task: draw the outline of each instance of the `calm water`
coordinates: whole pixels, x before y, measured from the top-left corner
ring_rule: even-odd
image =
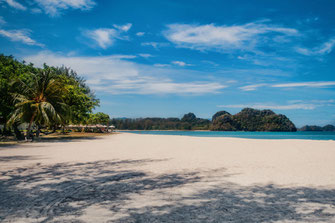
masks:
[[[239,138],[262,139],[297,139],[320,140],[335,140],[335,132],[227,132],[205,131],[121,131],[126,132],[138,134],[164,135],[180,135],[185,136],[208,137],[233,137]]]

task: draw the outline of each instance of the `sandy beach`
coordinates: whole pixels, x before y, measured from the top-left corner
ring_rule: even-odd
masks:
[[[0,221],[5,222],[335,222],[335,141],[297,140],[260,140],[229,138],[207,138],[180,136],[141,135],[128,133],[121,133],[93,139],[83,139],[21,144],[12,146],[0,147]]]

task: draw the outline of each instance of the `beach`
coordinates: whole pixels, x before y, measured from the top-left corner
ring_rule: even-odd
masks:
[[[81,139],[19,144],[4,147],[0,147],[0,221],[7,222],[335,222],[335,141],[303,140],[271,140],[154,135],[143,135],[128,133],[121,133],[90,139]]]

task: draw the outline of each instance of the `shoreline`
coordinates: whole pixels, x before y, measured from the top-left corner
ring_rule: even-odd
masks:
[[[312,134],[316,132],[305,131],[305,132],[300,131],[301,135],[297,132],[258,132],[236,131],[233,132],[229,131],[223,131],[191,130],[134,130],[117,130],[114,132],[125,133],[129,133],[143,135],[149,135],[156,136],[154,135],[180,136],[184,136],[204,138],[228,138],[249,139],[272,140],[300,140],[323,141],[335,141],[335,132],[318,132],[324,134]],[[189,133],[209,133],[209,135],[198,135],[186,134]],[[160,133],[174,133],[172,132],[181,133],[187,133],[185,134],[155,134],[155,132]],[[328,133],[328,138],[320,138],[320,136],[327,136]],[[279,135],[282,134],[288,134],[286,139],[284,135]],[[294,136],[301,137],[299,138],[294,138]],[[278,138],[279,136],[283,136],[283,138]],[[249,136],[246,134],[250,134]],[[302,134],[307,133],[309,134]]]

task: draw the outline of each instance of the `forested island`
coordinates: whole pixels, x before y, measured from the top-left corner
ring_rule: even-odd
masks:
[[[328,124],[330,125],[326,125],[322,127],[322,126],[311,125],[307,125],[302,127],[297,130],[300,131],[327,131],[327,132],[331,131],[335,131],[335,126]]]
[[[232,115],[225,111],[220,111],[214,114],[211,120],[198,118],[192,113],[185,114],[181,119],[177,118],[149,118],[127,119],[112,119],[111,122],[117,129],[126,130],[201,130],[224,131],[281,131],[292,132],[297,130],[295,126],[285,115],[277,114],[270,110],[259,110],[250,108],[246,108],[234,115]]]

